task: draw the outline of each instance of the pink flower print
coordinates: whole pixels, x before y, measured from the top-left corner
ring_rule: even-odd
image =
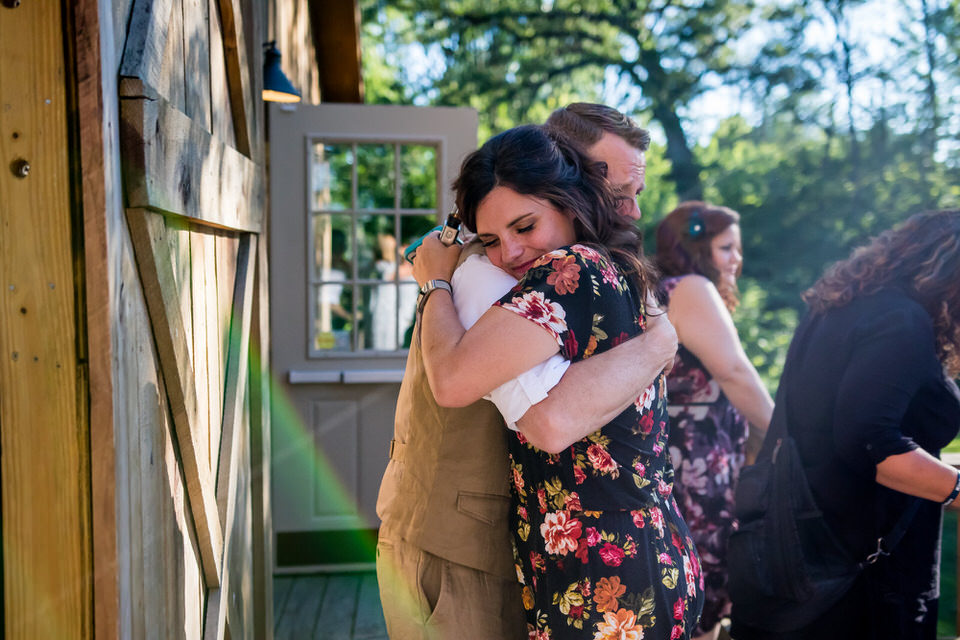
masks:
[[[587,542],[590,546],[595,546],[601,541],[601,537],[599,533],[596,528],[592,527],[586,527],[585,537]]]
[[[586,475],[580,465],[574,467],[573,471],[576,484],[579,485],[583,483],[586,479]]]
[[[641,415],[638,425],[638,432],[644,436],[647,436],[651,434],[653,429],[653,414],[649,411]]]
[[[546,513],[547,509],[546,498],[546,494],[545,489],[541,487],[538,489],[537,493],[539,509],[539,513]]]
[[[611,543],[607,542],[600,548],[599,553],[602,561],[609,566],[620,566],[625,556],[623,549]]]
[[[617,271],[608,263],[603,262],[600,266],[600,270],[603,277],[603,283],[612,285],[617,290],[619,283]]]
[[[672,492],[673,487],[661,478],[658,481],[657,490],[660,495],[666,498],[670,496]]]
[[[584,564],[588,563],[589,545],[585,538],[580,538],[578,543],[578,547],[574,554],[576,558],[580,560]]]
[[[664,534],[664,520],[662,512],[659,507],[654,506],[650,508],[649,512],[650,522],[658,531],[661,538]]]
[[[592,262],[597,263],[603,259],[600,253],[589,247],[577,244],[572,246],[571,250],[583,258]]]
[[[673,615],[674,619],[678,620],[682,620],[685,608],[685,604],[683,599],[678,598],[673,607]]]
[[[677,625],[679,626],[675,626],[671,629],[671,633],[670,640],[676,640],[682,637],[684,632],[684,629],[682,625]]]
[[[692,564],[688,555],[684,553],[683,558],[683,565],[685,578],[687,585],[687,596],[694,596],[696,593],[697,584],[698,582],[697,577],[694,572]]]
[[[595,470],[601,473],[611,473],[617,471],[617,464],[612,458],[607,450],[598,444],[591,444],[587,450],[587,456],[591,464]]]
[[[673,565],[673,559],[671,555],[665,552],[659,554],[658,559],[658,563],[665,565]]]
[[[634,462],[633,468],[637,475],[641,476],[641,477],[645,475],[646,467],[638,460]]]
[[[512,478],[514,486],[518,492],[522,493],[525,485],[525,481],[520,471],[517,467],[512,467]]]
[[[580,499],[578,494],[572,491],[567,497],[564,504],[564,509],[571,512],[580,511],[582,510]]]
[[[564,339],[562,347],[562,355],[568,359],[572,359],[578,352],[579,346],[573,331],[568,331]]]
[[[643,510],[635,510],[631,512],[632,520],[635,527],[640,528],[644,528],[645,524],[643,517]]]
[[[547,513],[544,521],[540,527],[540,532],[545,542],[545,549],[549,554],[563,556],[575,551],[578,546],[578,539],[582,532],[582,526],[579,520],[570,517],[566,511]]]
[[[634,402],[634,405],[637,412],[642,412],[650,409],[657,395],[656,386],[652,383],[638,396]]]
[[[575,256],[569,254],[563,257],[552,260],[552,265],[553,272],[547,276],[547,284],[554,286],[555,291],[560,295],[570,294],[575,292],[579,285],[580,267]]]
[[[528,640],[551,640],[547,630],[542,630],[533,628],[532,625],[528,625]]]
[[[561,258],[567,255],[567,252],[563,249],[556,249],[537,258],[531,266],[531,269],[540,266],[547,264],[556,259]]]
[[[568,328],[565,322],[565,312],[562,306],[547,299],[541,291],[531,291],[521,295],[513,297],[510,302],[501,305],[505,308],[515,311],[519,315],[533,322],[542,326],[551,332],[558,341],[558,345],[562,346],[559,336]]]

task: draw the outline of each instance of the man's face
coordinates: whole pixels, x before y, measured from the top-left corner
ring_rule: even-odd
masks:
[[[587,154],[592,160],[607,163],[607,178],[620,198],[618,206],[620,213],[634,220],[640,219],[641,213],[636,199],[645,187],[645,174],[646,166],[644,153],[615,134],[605,132],[600,140],[587,149]]]

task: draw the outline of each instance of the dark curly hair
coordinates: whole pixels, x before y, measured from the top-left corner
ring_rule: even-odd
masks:
[[[486,196],[497,186],[507,187],[518,193],[543,199],[560,211],[572,213],[576,241],[590,246],[611,258],[621,271],[635,286],[641,300],[645,300],[654,278],[652,267],[642,256],[642,240],[639,232],[629,219],[619,214],[616,207],[616,199],[600,168],[578,149],[567,137],[555,130],[536,125],[522,125],[494,136],[464,160],[460,173],[453,186],[461,220],[470,231],[475,233],[477,209]]]
[[[920,304],[933,319],[939,357],[949,374],[954,377],[960,373],[960,210],[941,210],[916,214],[897,227],[882,233],[867,244],[855,250],[849,258],[833,264],[815,284],[802,295],[813,314],[848,304],[851,300],[888,288],[899,289]]]
[[[675,276],[691,274],[703,275],[715,285],[728,309],[732,312],[739,303],[737,286],[721,279],[719,271],[713,261],[711,243],[713,238],[735,224],[739,224],[740,215],[730,208],[699,201],[687,201],[680,204],[661,221],[656,229],[656,265],[662,276]]]

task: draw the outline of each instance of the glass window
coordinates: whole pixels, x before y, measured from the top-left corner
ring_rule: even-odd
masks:
[[[393,141],[315,141],[311,144],[310,165],[311,210],[308,227],[310,320],[309,354],[313,357],[354,352],[396,352],[409,347],[418,288],[412,274],[412,266],[401,257],[408,244],[437,225],[440,218],[438,188],[437,147],[428,144]]]

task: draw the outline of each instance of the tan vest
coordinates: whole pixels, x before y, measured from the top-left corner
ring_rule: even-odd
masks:
[[[450,561],[510,579],[516,579],[508,520],[510,500],[508,455],[506,445],[507,431],[502,418],[493,403],[481,400],[465,408],[442,408],[435,402],[426,377],[419,342],[415,337],[411,346],[398,400],[390,459],[381,484],[377,505],[377,514],[391,531],[409,543]]]

